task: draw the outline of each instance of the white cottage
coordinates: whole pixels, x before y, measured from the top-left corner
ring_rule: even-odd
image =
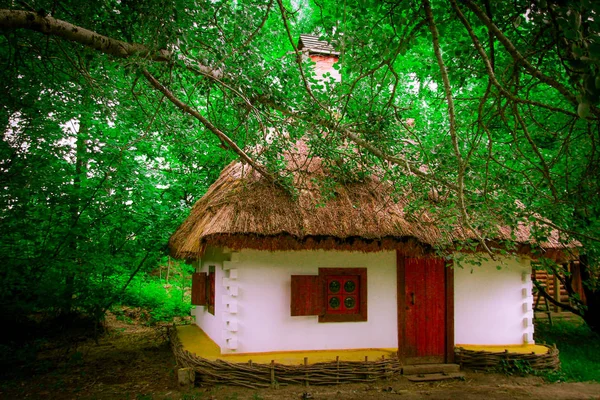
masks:
[[[520,345],[533,343],[531,268],[527,228],[521,227],[516,231],[518,255],[482,262],[481,266],[452,267],[448,261],[435,256],[433,248],[443,236],[431,221],[407,221],[403,211],[406,201],[392,202],[381,183],[373,180],[345,185],[323,206],[317,206],[321,195],[310,187],[323,173],[318,158],[306,159],[306,146],[299,141],[296,153],[286,155],[290,169],[305,172],[295,174],[299,195],[294,198],[266,181],[246,165],[236,161],[226,167],[219,178],[193,208],[190,215],[171,238],[170,244],[173,255],[193,261],[196,268],[193,291],[196,323],[220,349],[221,354],[360,349],[397,349],[400,358],[404,363],[452,362],[455,345]],[[500,230],[497,239],[508,240],[511,235],[508,230]],[[464,239],[457,230],[448,242]],[[546,244],[547,251],[559,244]],[[479,257],[471,253],[466,259]]]
[[[445,242],[451,248],[454,242],[466,239],[460,230],[444,235],[426,215],[416,220],[406,218],[404,210],[410,199],[391,200],[389,187],[374,178],[341,186],[332,198],[324,202],[314,184],[327,174],[318,157],[309,158],[306,144],[300,140],[285,156],[299,193],[294,198],[240,162],[231,163],[193,208],[190,215],[170,239],[170,246],[173,256],[190,260],[195,264],[193,299],[196,324],[214,343],[218,356],[267,354],[288,352],[349,351],[368,353],[378,349],[384,354],[397,354],[400,364],[453,363],[456,347],[498,346],[502,349],[533,344],[531,263],[528,227],[499,229],[496,240],[510,240],[515,234],[517,250],[514,255],[472,266],[467,261],[478,257],[477,253],[465,255],[461,268],[436,255],[433,247]],[[328,57],[338,57],[331,49],[321,43],[308,50],[314,61],[332,63]],[[544,245],[550,256],[560,255],[558,241]],[[305,49],[310,37],[302,37],[300,47]]]

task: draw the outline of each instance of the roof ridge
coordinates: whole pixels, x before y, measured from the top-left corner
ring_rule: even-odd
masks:
[[[340,54],[329,42],[319,39],[320,37],[316,35],[305,34],[301,34],[299,38],[298,45],[299,50],[307,51],[311,54],[319,54],[326,55],[339,56]]]

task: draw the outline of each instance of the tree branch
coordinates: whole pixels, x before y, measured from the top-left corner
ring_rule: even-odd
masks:
[[[323,106],[319,100],[315,96],[311,89],[304,70],[302,64],[302,55],[295,44],[288,24],[286,14],[286,10],[281,0],[277,0],[284,25],[289,41],[292,46],[296,55],[296,60],[302,80],[305,89],[314,102],[322,109],[329,112],[329,109]]]
[[[432,42],[435,54],[442,78],[447,103],[452,145],[458,165],[457,172],[457,180],[458,186],[457,195],[459,212],[462,225],[471,231],[492,259],[495,259],[494,255],[478,232],[474,228],[471,224],[467,213],[464,195],[464,176],[467,162],[462,157],[459,147],[453,98],[449,78],[446,67],[443,60],[439,43],[439,34],[433,16],[433,14],[429,0],[424,0],[423,3],[430,31],[432,34]]]
[[[570,103],[577,104],[576,97],[565,87],[556,80],[543,74],[540,70],[536,68],[524,57],[512,43],[488,17],[485,12],[478,7],[472,0],[463,0],[466,5],[478,18],[497,38],[516,62],[522,65],[529,74],[537,78],[541,81],[554,88],[566,98]]]
[[[55,36],[76,43],[80,44],[105,54],[120,58],[127,58],[135,56],[161,62],[172,61],[172,53],[166,49],[154,50],[142,44],[126,42],[105,36],[95,32],[49,16],[43,16],[37,13],[28,11],[0,9],[0,30],[7,31],[19,29],[25,29],[39,32],[51,36]],[[204,65],[197,64],[195,67],[204,75],[213,76],[221,75],[220,71]]]
[[[494,71],[493,59],[488,58],[479,40],[475,34],[472,27],[458,6],[456,0],[451,0],[451,4],[461,22],[465,27],[470,36],[474,46],[479,54],[485,66],[488,76],[495,87],[508,99],[514,102],[535,106],[549,110],[549,111],[558,112],[574,117],[578,117],[576,113],[536,101],[520,98],[503,87],[498,80]]]
[[[230,138],[197,111],[193,109],[188,105],[177,98],[151,74],[145,69],[141,69],[142,73],[153,87],[162,93],[179,109],[195,118],[205,127],[219,138],[224,143],[230,148],[245,162],[256,170],[261,175],[273,184],[277,184],[277,180],[262,166],[257,163],[247,154]]]
[[[579,310],[566,303],[562,303],[556,300],[546,292],[543,286],[541,286],[540,282],[535,279],[532,279],[533,284],[542,296],[554,305],[564,309],[573,313],[579,316],[583,317],[583,313]]]
[[[410,161],[403,157],[387,154],[367,141],[359,137],[358,132],[342,126],[330,120],[323,119],[316,116],[310,116],[292,111],[284,107],[273,102],[271,98],[261,97],[254,100],[280,112],[285,116],[320,126],[331,130],[337,132],[357,145],[381,160],[387,161],[405,168],[409,172],[427,181],[439,184],[453,191],[457,191],[458,187],[454,184],[428,173],[424,172],[417,166]]]

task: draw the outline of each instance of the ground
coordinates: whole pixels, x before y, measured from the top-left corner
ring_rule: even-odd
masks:
[[[109,315],[107,322],[107,332],[99,338],[98,343],[91,339],[72,342],[70,346],[48,346],[40,352],[34,365],[16,365],[9,375],[0,378],[0,399],[146,399],[204,399],[208,400],[261,399],[378,399],[456,399],[465,400],[486,398],[486,400],[505,399],[600,399],[600,383],[546,383],[542,378],[533,376],[523,377],[498,374],[467,372],[465,381],[446,381],[431,383],[412,383],[401,377],[372,384],[357,384],[322,387],[308,387],[295,386],[265,390],[254,390],[236,387],[181,388],[177,385],[175,373],[177,367],[167,341],[164,328],[148,327],[119,320],[113,315]]]

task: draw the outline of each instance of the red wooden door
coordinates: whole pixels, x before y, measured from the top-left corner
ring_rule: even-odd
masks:
[[[398,263],[398,292],[399,350],[399,357],[406,363],[441,363],[446,361],[447,347],[447,308],[446,273],[445,263],[443,259],[427,258],[401,258]]]

